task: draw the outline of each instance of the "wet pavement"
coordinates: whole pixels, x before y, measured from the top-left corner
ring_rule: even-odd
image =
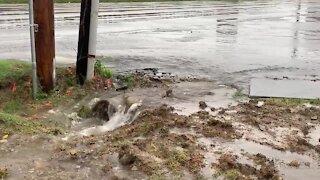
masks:
[[[155,67],[183,75],[190,74],[221,80],[226,83],[233,83],[246,88],[251,77],[277,76],[301,77],[310,76],[319,76],[320,34],[320,2],[316,0],[291,1],[287,0],[270,0],[268,1],[245,1],[189,2],[132,3],[102,4],[99,21],[98,50],[98,55],[103,56],[108,66],[121,70],[151,67]],[[0,59],[30,59],[27,7],[19,5],[0,5]],[[66,4],[64,5],[56,5],[56,38],[57,58],[58,62],[74,63],[76,54],[79,16],[79,4]]]

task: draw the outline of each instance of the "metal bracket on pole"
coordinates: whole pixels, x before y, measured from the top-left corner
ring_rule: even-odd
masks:
[[[34,26],[34,31],[36,34],[39,30],[39,25],[37,24],[32,25]]]

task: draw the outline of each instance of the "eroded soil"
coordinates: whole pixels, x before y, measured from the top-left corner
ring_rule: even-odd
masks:
[[[229,87],[222,86],[214,82],[189,80],[180,82],[173,81],[148,85],[127,91],[126,95],[135,96],[143,102],[134,120],[110,131],[82,135],[77,132],[89,127],[101,126],[102,122],[94,118],[82,119],[59,108],[49,112],[53,119],[58,117],[70,122],[70,128],[65,134],[39,134],[31,137],[18,135],[9,137],[8,141],[0,144],[0,171],[0,175],[9,179],[295,179],[303,177],[310,179],[316,179],[320,176],[319,159],[320,147],[318,130],[320,122],[320,110],[318,106],[300,105],[289,105],[279,104],[267,99],[252,100],[244,102],[235,102],[233,94],[237,91]],[[113,95],[94,95],[102,100],[108,98],[114,102],[124,95],[118,92]],[[94,96],[82,101],[82,105],[92,104]],[[208,107],[204,108],[199,107],[199,101],[205,101]],[[78,103],[72,109],[80,108]],[[189,108],[182,108],[186,103]]]

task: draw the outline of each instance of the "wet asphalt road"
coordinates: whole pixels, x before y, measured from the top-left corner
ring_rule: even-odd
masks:
[[[320,0],[265,0],[263,1],[248,1],[230,2],[226,1],[210,2],[174,2],[152,3],[132,3],[102,4],[100,10],[98,44],[98,55],[104,56],[108,66],[121,70],[150,67],[155,67],[163,70],[185,75],[191,74],[220,80],[225,83],[234,83],[243,87],[248,85],[248,80],[252,77],[275,76],[280,77],[285,76],[299,78],[318,78],[320,72]],[[19,5],[0,5],[0,59],[30,59],[28,21],[27,6]],[[56,5],[56,46],[57,62],[63,62],[74,63],[76,55],[79,15],[79,4]]]

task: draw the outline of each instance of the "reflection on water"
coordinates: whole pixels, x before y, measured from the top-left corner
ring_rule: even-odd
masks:
[[[320,64],[319,60],[320,52],[320,0],[314,0],[261,0],[253,1],[210,1],[142,3],[101,4],[97,51],[99,55],[108,56],[107,65],[119,70],[123,70],[150,67],[155,67],[179,74],[191,74],[208,77],[230,83],[237,83],[246,87],[251,77],[257,77],[269,75],[284,76],[291,76],[320,75]],[[11,6],[1,8],[0,17],[0,59],[30,59],[28,26],[22,26],[28,24],[27,7]],[[79,4],[56,5],[56,38],[57,56],[69,57],[71,63],[75,61],[78,33]]]

